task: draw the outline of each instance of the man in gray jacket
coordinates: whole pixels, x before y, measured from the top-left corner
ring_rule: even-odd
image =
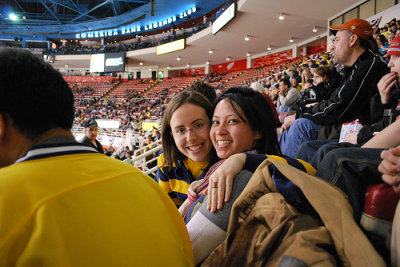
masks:
[[[290,109],[291,105],[295,103],[297,100],[301,98],[301,95],[299,91],[292,87],[290,87],[291,85],[288,79],[281,79],[279,82],[279,97],[277,103],[277,108],[278,113],[284,112],[288,112]]]

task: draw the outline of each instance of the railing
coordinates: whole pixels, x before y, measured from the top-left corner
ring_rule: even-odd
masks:
[[[155,176],[157,169],[157,165],[156,163],[154,167],[149,168],[148,165],[154,162],[157,161],[157,156],[150,158],[152,159],[146,160],[146,157],[153,154],[159,152],[162,148],[161,144],[151,149],[149,148],[152,146],[156,145],[156,143],[152,143],[135,151],[135,155],[132,159],[132,164],[136,167],[142,170],[145,174],[150,176],[155,177]]]
[[[157,156],[153,157],[147,160],[145,158],[158,152],[162,149],[162,146],[157,144],[160,142],[155,142],[135,150],[134,156],[132,158],[132,165],[133,165],[141,170],[147,175],[154,177],[156,173],[157,169],[157,164],[153,167],[149,168],[150,164],[157,161]],[[144,137],[132,131],[124,131],[115,129],[111,132],[115,136],[121,137],[123,141],[120,145],[119,149],[123,149],[124,146],[129,145],[135,143],[141,145],[144,141]],[[74,127],[72,130],[74,136],[79,136],[83,137],[84,133],[84,127]],[[110,131],[100,128],[99,131],[99,135],[106,134],[110,134]]]

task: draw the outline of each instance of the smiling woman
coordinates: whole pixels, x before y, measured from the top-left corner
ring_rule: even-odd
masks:
[[[196,162],[209,162],[211,155],[209,154],[212,145],[209,136],[209,127],[210,129],[209,121],[205,109],[199,106],[190,103],[186,103],[181,106],[172,114],[170,122],[173,138],[174,136],[175,143],[179,151],[187,157]]]
[[[178,207],[186,200],[189,186],[192,182],[203,178],[209,167],[213,165],[217,158],[211,142],[209,134],[211,117],[213,108],[211,103],[214,99],[208,99],[204,95],[194,91],[187,91],[179,94],[172,99],[168,105],[163,117],[162,126],[162,138],[163,152],[158,158],[158,170],[156,175],[156,179],[160,185],[169,195]]]
[[[215,108],[210,135],[218,156],[219,158],[224,159],[237,152],[249,151],[253,149],[256,141],[260,139],[260,133],[253,131],[244,117],[240,107],[235,102],[231,102],[227,99],[223,99]]]
[[[192,245],[196,265],[206,258],[212,250],[222,242],[226,235],[230,214],[233,203],[247,184],[258,165],[267,158],[272,158],[289,164],[304,171],[314,171],[310,165],[284,156],[274,156],[280,154],[276,130],[277,125],[271,107],[266,99],[262,94],[247,87],[231,87],[216,99],[210,132],[210,137],[219,158],[224,159],[223,163],[219,162],[210,168],[203,181],[193,183],[190,187],[190,197],[182,206],[189,205],[184,214]],[[208,187],[207,198],[204,194]]]

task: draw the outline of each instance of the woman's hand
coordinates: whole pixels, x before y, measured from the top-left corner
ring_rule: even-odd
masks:
[[[379,81],[377,86],[381,97],[381,100],[382,104],[386,104],[390,102],[391,98],[391,92],[390,94],[391,89],[394,85],[397,79],[397,74],[393,72],[392,72],[383,76],[380,81]]]
[[[388,184],[393,186],[393,188],[397,194],[400,190],[400,147],[396,147],[398,148],[392,148],[388,150],[383,151],[381,154],[382,161],[379,166],[378,169],[382,174],[382,180]]]
[[[213,173],[209,178],[208,191],[208,198],[207,209],[213,212],[222,209],[224,200],[226,202],[230,201],[229,200],[231,195],[233,182],[235,176],[242,170],[246,160],[246,154],[242,153],[238,153],[231,156],[222,163]]]

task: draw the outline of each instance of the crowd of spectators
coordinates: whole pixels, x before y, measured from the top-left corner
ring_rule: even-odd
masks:
[[[400,39],[398,23],[395,19],[383,27],[373,29],[366,20],[353,19],[340,26],[330,28],[334,36],[332,52],[313,55],[269,69],[260,77],[251,77],[242,81],[243,87],[232,87],[217,96],[213,87],[203,82],[195,82],[184,92],[170,95],[167,88],[152,96],[150,87],[144,92],[125,91],[124,98],[110,95],[86,102],[97,90],[90,87],[73,87],[74,94],[82,97],[79,103],[86,107],[75,112],[75,123],[84,125],[86,137],[97,149],[102,147],[96,140],[98,126],[95,119],[119,119],[123,130],[135,128],[144,139],[140,144],[125,145],[116,151],[111,145],[104,154],[134,165],[132,158],[150,150],[162,142],[163,150],[156,179],[167,194],[159,194],[160,202],[148,209],[140,210],[145,216],[172,215],[180,226],[177,237],[185,237],[184,242],[166,241],[162,250],[185,251],[168,245],[184,243],[190,264],[192,247],[196,264],[211,266],[272,264],[304,266],[310,261],[325,265],[383,266],[390,263],[388,245],[392,236],[391,265],[399,266],[400,250],[398,229],[400,222],[400,166],[400,110]],[[36,60],[29,61],[33,66],[2,64],[15,61],[18,56],[1,53],[1,64],[30,71],[48,71],[39,84],[51,87],[48,76],[60,85],[54,88],[67,96],[49,100],[29,89],[30,84],[16,88],[18,71],[10,71],[2,65],[5,87],[14,86],[10,100],[18,103],[21,89],[33,99],[35,116],[29,116],[28,104],[24,105],[25,123],[21,123],[15,104],[1,98],[6,109],[0,115],[0,126],[6,129],[0,135],[5,156],[2,172],[5,178],[14,178],[19,168],[34,171],[30,181],[39,183],[25,189],[27,193],[40,184],[53,185],[52,177],[40,175],[49,170],[39,166],[53,164],[51,170],[62,169],[60,182],[70,182],[71,177],[86,179],[95,173],[87,163],[98,162],[96,172],[104,174],[103,180],[93,180],[92,192],[78,183],[72,187],[90,196],[108,194],[109,189],[101,186],[110,180],[110,174],[117,178],[133,171],[123,163],[117,163],[76,142],[70,131],[73,114],[73,98],[60,74]],[[29,213],[29,228],[20,227],[24,242],[17,238],[7,238],[9,248],[24,247],[27,239],[31,253],[19,252],[10,259],[30,257],[38,261],[37,250],[46,255],[43,245],[54,236],[63,241],[70,239],[69,246],[58,245],[54,252],[67,251],[80,237],[65,231],[66,227],[51,227],[64,210],[66,205],[52,206],[53,192],[49,189],[44,198],[43,209]],[[126,211],[135,214],[129,207],[109,206],[109,199],[135,185],[124,181],[138,182],[133,179],[123,179],[111,188],[110,196],[103,199],[90,220],[96,219],[106,206],[110,215],[115,210],[121,215]],[[63,197],[61,203],[86,205],[87,199],[79,195],[70,195],[71,187],[66,186],[56,198]],[[135,127],[146,118],[163,118],[162,133],[155,127],[149,133]],[[58,126],[44,126],[39,135],[29,135],[42,123],[61,123],[66,109],[69,113],[69,122]],[[174,200],[187,223],[191,247],[182,222],[169,201],[165,201],[167,196]],[[225,73],[200,77],[209,82],[221,82],[223,90]],[[165,203],[170,204],[168,210],[149,214],[154,207],[160,207]],[[158,190],[155,183],[135,173],[135,177]],[[135,229],[133,240],[138,236],[137,229],[129,227],[134,220],[129,220],[123,233]],[[19,158],[14,151],[31,151],[14,164],[10,164]],[[359,123],[363,127],[346,132],[347,126]],[[33,234],[37,229],[31,225],[43,223],[42,232]],[[104,230],[111,222],[103,213],[99,222],[106,221]],[[49,157],[39,150],[57,149]],[[141,196],[140,192],[128,191],[127,196]],[[169,225],[157,238],[175,228]],[[171,221],[165,216],[151,223]],[[156,159],[157,154],[146,155],[145,160]],[[7,71],[15,75],[8,84]],[[36,241],[31,236],[48,234]],[[154,161],[147,164],[146,169],[156,166]],[[91,236],[112,232],[101,230]],[[280,126],[281,132],[279,142],[276,129]],[[128,203],[143,205],[139,199]],[[107,237],[115,242],[124,238]],[[149,228],[141,234],[151,236]],[[81,214],[70,225],[75,226]],[[84,230],[93,231],[86,223]],[[82,178],[78,170],[86,170]],[[389,232],[394,218],[393,233]],[[46,109],[48,105],[52,108],[50,114]],[[171,260],[179,264],[183,259]],[[91,242],[90,248],[100,242]],[[119,224],[128,219],[122,217]],[[143,262],[154,260],[147,257]]]
[[[296,251],[296,241],[284,246],[287,235],[291,235],[290,231],[281,231],[297,224],[288,217],[278,227],[269,221],[269,217],[282,216],[273,206],[272,196],[267,194],[278,191],[284,199],[302,213],[321,220],[323,225],[329,228],[329,213],[336,213],[332,218],[334,227],[342,226],[356,235],[361,234],[364,240],[342,240],[346,249],[354,248],[353,243],[365,247],[356,253],[369,258],[340,256],[341,251],[336,250],[341,261],[366,260],[363,264],[354,262],[350,264],[382,266],[390,262],[389,249],[391,225],[399,198],[399,168],[400,149],[391,148],[400,145],[398,134],[400,123],[394,119],[399,115],[399,77],[400,35],[389,42],[385,56],[378,49],[371,25],[365,20],[353,19],[340,26],[330,28],[334,37],[331,53],[323,53],[302,58],[300,62],[289,62],[268,71],[261,77],[254,77],[244,80],[242,84],[262,93],[276,105],[282,130],[277,153],[288,158],[298,158],[310,163],[316,168],[316,176],[330,183],[321,183],[309,175],[299,184],[293,181],[305,175],[286,166],[285,172],[274,170],[281,165],[274,161],[260,166],[242,192],[237,192],[239,183],[243,182],[240,175],[232,175],[230,171],[249,167],[247,160],[254,151],[248,151],[247,142],[254,145],[263,138],[259,128],[246,134],[247,140],[236,141],[242,136],[234,129],[241,127],[240,133],[244,133],[247,126],[275,124],[262,118],[256,123],[246,114],[249,103],[237,103],[239,97],[250,97],[249,88],[231,87],[216,99],[211,117],[209,103],[195,94],[181,93],[170,101],[163,119],[163,157],[159,156],[158,182],[168,193],[181,212],[187,224],[194,252],[196,264],[207,266],[247,265],[256,262],[271,262],[275,260],[283,264],[285,257],[279,258],[288,247]],[[223,156],[236,147],[247,150],[241,165]],[[319,209],[318,195],[308,196],[314,190],[329,194],[323,198],[334,196],[325,208]],[[347,132],[343,142],[337,142],[342,133],[346,134],[347,124],[355,124],[361,121],[364,127]],[[266,251],[261,249],[275,230],[285,237],[273,241]],[[213,150],[207,145],[209,135],[218,157],[226,160],[214,165]],[[392,265],[398,267],[398,249],[392,252]],[[310,260],[312,253],[300,253],[294,258]],[[392,234],[392,248],[398,247],[398,235]],[[323,235],[314,232],[311,236],[321,242]],[[307,231],[306,226],[300,226],[295,235]],[[229,199],[237,194],[238,198],[231,207]],[[208,119],[213,121],[208,129],[202,122]],[[200,199],[205,202],[198,208],[192,206]],[[313,252],[311,239],[307,239],[307,248]],[[267,113],[265,108],[249,114],[260,114]],[[283,183],[276,177],[283,174],[287,178]],[[393,233],[397,232],[399,222],[395,220]],[[345,226],[347,220],[354,222],[354,227]],[[229,217],[229,227],[220,223]],[[225,102],[218,102],[229,97],[236,99]],[[211,75],[205,78],[207,82],[214,81]],[[267,180],[270,175],[273,180],[271,187]],[[307,201],[312,204],[312,208],[308,211]],[[227,170],[220,171],[221,166],[228,166]],[[268,229],[268,233],[263,234],[261,229]],[[341,189],[339,196],[333,191]],[[256,242],[259,249],[252,249]],[[312,181],[318,183],[313,185],[307,183]],[[257,141],[251,141],[254,134]],[[266,157],[276,159],[276,155]],[[290,179],[290,171],[295,173]],[[398,206],[396,216],[400,216]]]
[[[394,121],[398,114],[399,100],[399,91],[398,87],[399,77],[398,63],[400,38],[396,20],[391,21],[388,28],[373,28],[365,20],[355,19],[336,27],[330,27],[335,37],[332,46],[332,53],[323,53],[303,58],[300,63],[287,63],[269,72],[262,78],[253,78],[243,81],[243,85],[248,86],[269,96],[279,112],[282,134],[279,141],[281,153],[290,157],[299,158],[311,163],[317,170],[317,176],[329,182],[344,192],[352,208],[351,212],[356,223],[362,227],[375,248],[388,264],[390,260],[388,249],[390,227],[399,198],[397,162],[400,154],[399,149],[385,150],[391,147],[400,145],[397,136],[399,123]],[[224,244],[211,254],[206,261],[207,264],[218,262],[242,262],[247,259],[230,253],[235,247],[230,249],[226,239]],[[346,132],[347,124],[354,124],[362,121],[363,128]],[[208,197],[214,198],[212,189],[218,188],[219,195],[221,179],[208,188]],[[380,36],[372,33],[383,32],[394,36],[386,42]],[[220,141],[216,149],[228,145],[229,141]],[[233,244],[236,233],[229,237],[229,244]],[[396,256],[397,251],[392,251],[392,265]],[[208,76],[205,81],[215,81],[213,76]],[[337,141],[342,134],[344,134],[344,142]],[[295,142],[288,142],[292,133]],[[164,179],[159,184],[164,185],[169,182]],[[249,225],[244,223],[235,227],[245,227]],[[190,202],[193,194],[189,188]],[[397,241],[392,242],[392,246],[398,246]],[[196,229],[206,232],[206,228]],[[197,184],[192,188],[196,192]],[[221,184],[229,183],[228,179]],[[221,213],[215,217],[221,218]],[[195,227],[205,227],[199,224]],[[184,195],[176,194],[179,198]],[[293,200],[298,204],[299,199]],[[208,219],[213,217],[207,214]],[[383,182],[389,183],[382,186]],[[201,234],[195,237],[200,238]]]
[[[378,82],[389,70],[386,66],[389,60],[385,56],[393,40],[398,34],[397,21],[393,20],[389,23],[388,31],[385,27],[374,29],[374,34],[365,34],[358,31],[352,32],[348,25],[343,28],[333,29],[333,33],[337,34],[333,43],[333,53],[327,52],[309,56],[268,69],[262,76],[248,78],[242,81],[242,85],[250,87],[270,97],[278,112],[282,133],[280,140],[280,148],[283,154],[309,162],[318,170],[317,175],[333,183],[345,192],[349,197],[357,224],[364,217],[359,198],[352,190],[355,186],[346,184],[337,184],[329,179],[338,167],[335,164],[342,159],[341,149],[349,146],[353,149],[365,149],[359,147],[371,139],[376,131],[382,131],[388,123],[383,124],[377,129],[377,123],[382,118],[381,109],[371,104],[379,96],[378,89]],[[173,95],[168,96],[168,89],[164,88],[156,94],[145,94],[150,98],[143,98],[144,94],[127,90],[123,101],[116,106],[116,97],[105,97],[79,113],[77,117],[79,123],[89,118],[121,119],[121,130],[131,129],[140,130],[134,127],[139,123],[147,118],[161,119],[166,106]],[[345,143],[339,143],[336,139],[340,137],[342,124],[358,119],[364,126],[361,131],[354,132],[344,139]],[[199,76],[204,82],[217,84],[216,89],[223,92],[227,84],[224,78],[228,73],[220,73],[203,76]],[[136,147],[132,146],[124,149],[121,153],[113,152],[114,157],[129,161]],[[345,57],[340,58],[343,44],[339,41],[346,39],[355,43]],[[344,101],[347,106],[338,109],[332,113],[320,114],[326,112],[328,106],[342,105],[340,95],[349,94]],[[357,186],[357,192],[363,196],[366,189],[366,183]],[[387,41],[382,38],[383,34],[376,33],[395,34]],[[294,131],[295,145],[287,141]],[[82,88],[78,93],[91,93],[90,89]],[[303,123],[311,128],[298,127]],[[148,145],[151,141],[146,140],[142,146]],[[367,167],[377,170],[377,165]],[[321,164],[325,166],[322,170],[317,167]],[[381,181],[379,176],[373,183]],[[357,88],[361,88],[362,94],[358,93]],[[151,136],[142,132],[143,137]],[[354,102],[345,102],[352,98]],[[352,57],[351,62],[345,61]],[[368,45],[362,41],[368,40]],[[340,92],[344,87],[346,92]],[[368,72],[369,67],[374,71]],[[344,29],[350,33],[346,35]]]
[[[341,76],[339,75],[341,67],[332,60],[332,54],[327,52],[302,58],[300,62],[289,62],[278,66],[259,77],[253,77],[243,81],[242,85],[259,88],[262,87],[264,92],[269,95],[281,114],[280,118],[282,123],[285,117],[297,100],[309,103],[322,101],[321,95],[326,97],[330,92],[322,90],[329,84],[337,82]],[[127,90],[122,103],[116,104],[117,98],[108,97],[97,101],[93,99],[83,97],[93,95],[94,89],[89,87],[77,87],[73,88],[76,98],[76,105],[85,108],[77,110],[75,123],[80,124],[89,118],[119,119],[121,123],[120,129],[125,130],[138,130],[137,125],[142,121],[146,119],[152,119],[157,120],[161,119],[164,109],[170,98],[166,97],[168,94],[168,89],[164,89],[155,95],[149,94],[147,98],[143,98],[143,95],[135,91]],[[397,26],[399,22],[394,19],[381,28],[376,27],[373,35],[376,39],[379,47],[381,35],[389,35],[398,32]],[[223,80],[226,73],[217,73],[198,77],[208,83],[214,83],[218,93],[226,89],[226,84]],[[325,78],[322,80],[315,79],[317,69],[320,72],[325,70]],[[290,91],[289,102],[287,100],[287,95]],[[296,95],[293,101],[292,95]]]

